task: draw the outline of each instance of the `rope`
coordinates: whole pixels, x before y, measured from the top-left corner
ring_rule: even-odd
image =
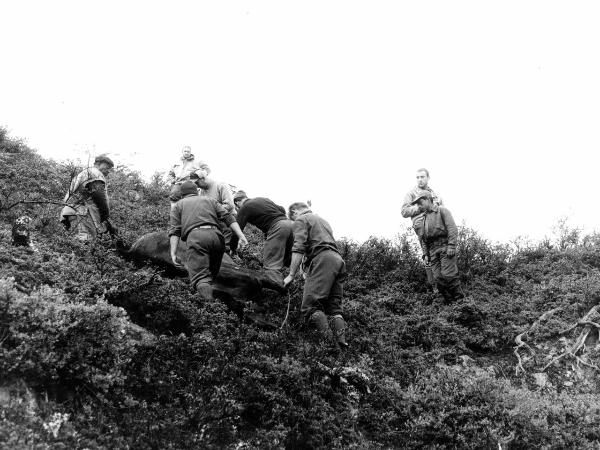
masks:
[[[290,309],[291,297],[291,292],[288,292],[288,301],[286,314],[284,319],[280,327],[280,329],[283,329],[288,319]]]

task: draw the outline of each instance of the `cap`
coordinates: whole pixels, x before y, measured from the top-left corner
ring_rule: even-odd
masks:
[[[240,190],[236,192],[235,193],[233,196],[233,201],[235,202],[248,197],[244,190]]]
[[[417,197],[411,202],[411,205],[413,205],[417,203],[421,198],[426,198],[430,200],[432,199],[432,196],[430,192],[426,190],[423,190],[417,193]]]
[[[198,189],[197,185],[193,182],[188,180],[181,184],[181,195],[184,196],[194,194],[192,195],[197,195],[198,191]]]
[[[112,169],[114,167],[114,163],[113,162],[110,158],[105,155],[100,155],[95,158],[95,164],[103,163],[107,163]]]

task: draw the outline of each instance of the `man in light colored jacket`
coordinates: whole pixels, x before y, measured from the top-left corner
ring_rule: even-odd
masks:
[[[429,186],[429,170],[422,168],[416,172],[417,186],[406,194],[401,210],[402,217],[411,218],[413,226],[413,228],[418,235],[423,223],[425,212],[419,209],[419,206],[413,203],[423,191],[428,191],[431,195],[432,203],[437,206],[443,206],[442,200]],[[434,279],[430,264],[426,262],[425,267],[429,289],[432,289],[434,284]]]
[[[102,155],[95,158],[94,167],[89,167],[80,172],[72,181],[63,202],[69,205],[62,208],[61,215],[61,221],[67,230],[74,228],[78,231],[76,236],[79,240],[86,241],[94,240],[98,234],[113,229],[108,221],[110,213],[106,178],[114,165],[111,159]]]
[[[185,181],[189,180],[191,175],[199,170],[203,170],[207,175],[210,174],[210,167],[205,163],[196,159],[194,155],[191,152],[191,148],[188,146],[184,146],[182,150],[182,155],[180,159],[171,169],[168,175],[168,180],[172,185],[170,196],[171,206],[181,198],[181,184]]]

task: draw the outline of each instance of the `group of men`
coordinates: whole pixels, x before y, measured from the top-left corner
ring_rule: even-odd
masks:
[[[249,243],[243,231],[248,222],[264,232],[263,265],[267,277],[284,290],[291,285],[301,270],[305,278],[301,311],[304,320],[324,335],[332,336],[336,347],[340,349],[347,347],[345,336],[346,325],[342,308],[343,284],[346,277],[346,266],[337,246],[330,224],[312,211],[306,202],[294,202],[287,210],[265,197],[249,198],[243,190],[233,194],[229,185],[209,179],[210,167],[195,158],[189,147],[183,147],[181,159],[169,171],[171,209],[168,232],[170,239],[171,259],[176,266],[184,267],[177,252],[180,240],[186,243],[186,266],[192,287],[202,299],[213,298],[212,284],[219,271],[224,254],[229,250],[232,254]],[[463,296],[459,283],[456,256],[457,229],[452,216],[429,186],[429,172],[421,168],[417,173],[417,187],[406,195],[402,209],[402,216],[411,218],[423,252],[423,256],[429,280],[435,283],[447,303]],[[66,205],[61,214],[64,226],[77,228],[77,237],[82,240],[93,240],[98,233],[113,230],[108,220],[109,206],[106,188],[106,177],[114,165],[107,156],[98,156],[93,167],[84,170],[74,178],[64,201]],[[284,270],[289,267],[289,273],[284,279]]]

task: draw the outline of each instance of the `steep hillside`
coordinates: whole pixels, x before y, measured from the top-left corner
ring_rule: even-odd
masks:
[[[596,311],[600,293],[600,239],[563,228],[555,241],[519,247],[489,243],[470,229],[460,230],[459,263],[467,298],[448,306],[427,290],[420,260],[409,230],[393,242],[373,238],[364,243],[339,242],[349,270],[344,303],[350,349],[338,356],[299,321],[301,285],[296,285],[288,297],[268,292],[254,302],[244,298],[245,314],[235,314],[219,301],[201,302],[190,292],[185,279],[172,278],[154,266],[138,266],[119,257],[109,237],[89,246],[76,242],[57,224],[59,206],[43,202],[60,201],[76,168],[71,164],[46,160],[0,130],[0,381],[0,442],[4,448],[143,448],[369,448],[459,447],[464,448],[596,448],[600,443],[600,404],[596,368],[600,363]],[[148,184],[128,168],[118,167],[110,180],[112,218],[129,243],[145,233],[166,228],[168,217],[167,189],[157,176]],[[31,216],[35,249],[11,246],[11,221],[24,214]],[[254,269],[260,266],[261,234],[251,229],[251,244],[243,264]],[[249,313],[258,314],[276,327],[259,327],[244,319]],[[290,302],[289,319],[282,324]]]

